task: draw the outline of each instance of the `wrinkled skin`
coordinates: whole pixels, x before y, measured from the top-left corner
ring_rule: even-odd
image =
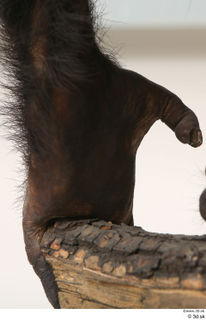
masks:
[[[56,22],[57,11],[55,5],[68,12],[63,16],[69,17],[70,7],[75,5],[73,0],[62,1],[32,0],[25,2],[14,0],[0,0],[0,8],[11,43],[15,43],[18,61],[22,72],[26,72],[26,77],[22,80],[23,96],[26,101],[23,114],[28,139],[29,151],[27,186],[23,212],[23,226],[26,249],[29,261],[40,278],[48,298],[54,308],[59,308],[58,292],[52,271],[46,262],[40,248],[41,239],[47,227],[54,219],[65,218],[72,220],[94,218],[98,218],[118,224],[122,223],[133,225],[132,209],[135,180],[135,159],[137,150],[143,138],[155,121],[160,119],[172,130],[181,142],[198,148],[203,141],[197,118],[193,112],[185,106],[179,98],[166,89],[133,72],[120,68],[101,52],[95,43],[93,32],[89,17],[88,0],[76,0],[75,14],[80,16],[82,24],[78,22],[74,29],[74,42],[67,41],[60,36],[66,29],[71,36],[70,24],[60,18],[60,28]],[[76,55],[89,80],[85,81],[81,79],[73,85],[70,75],[65,74],[65,64],[71,74],[79,65],[70,67],[65,61],[74,61],[72,54]],[[82,39],[86,39],[84,53],[79,45]],[[64,77],[62,81],[56,81],[59,75],[59,68]],[[44,143],[47,149],[47,156],[43,155]],[[38,140],[43,143],[38,150]],[[21,20],[16,19],[16,10]],[[86,20],[87,29],[82,28]],[[49,103],[43,103],[45,96]],[[73,44],[76,50],[70,50]],[[79,34],[75,33],[79,26]],[[92,43],[87,45],[88,39]]]
[[[93,84],[81,89],[81,96],[70,97],[65,89],[64,94],[57,101],[56,107],[58,122],[54,124],[59,133],[59,137],[54,140],[54,151],[46,162],[42,162],[40,158],[34,158],[29,171],[27,193],[24,208],[24,216],[23,220],[26,248],[29,260],[40,277],[48,297],[53,306],[57,309],[58,303],[55,285],[52,274],[40,252],[40,240],[47,224],[54,218],[66,217],[70,219],[98,218],[118,224],[123,223],[133,225],[132,207],[135,177],[135,158],[136,152],[144,136],[155,121],[160,119],[171,128],[182,143],[187,143],[194,147],[198,147],[202,141],[201,133],[199,129],[198,121],[194,113],[183,104],[179,98],[164,88],[133,72],[114,67],[110,75],[102,74]],[[62,134],[66,135],[67,145],[62,138]],[[84,114],[79,106],[83,106]]]

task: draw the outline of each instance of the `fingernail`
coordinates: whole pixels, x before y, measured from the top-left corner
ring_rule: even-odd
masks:
[[[191,146],[195,147],[199,147],[202,143],[203,141],[202,134],[200,130],[196,131],[198,130],[193,130],[192,134],[191,135]]]

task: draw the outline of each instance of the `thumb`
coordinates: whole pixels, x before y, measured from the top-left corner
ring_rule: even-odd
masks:
[[[185,144],[187,143],[193,147],[199,147],[202,143],[203,139],[198,120],[194,112],[187,107],[183,103],[177,96],[170,92],[165,89],[166,97],[162,106],[161,120],[173,130],[178,140]]]

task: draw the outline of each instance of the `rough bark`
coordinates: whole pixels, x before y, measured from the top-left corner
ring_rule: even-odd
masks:
[[[138,227],[129,227],[125,225],[115,225],[109,222],[94,220],[75,221],[59,220],[48,228],[43,237],[41,249],[46,258],[47,262],[51,265],[59,291],[59,299],[61,308],[167,308],[206,308],[206,236],[190,236],[149,233]]]

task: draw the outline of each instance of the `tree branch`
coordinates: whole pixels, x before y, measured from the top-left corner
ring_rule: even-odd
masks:
[[[43,237],[41,248],[47,262],[51,265],[59,291],[59,299],[61,308],[167,308],[206,308],[206,276],[205,272],[206,262],[206,236],[190,236],[149,233],[138,227],[131,227],[124,225],[115,225],[109,222],[94,220],[75,221],[59,220],[48,228]]]

